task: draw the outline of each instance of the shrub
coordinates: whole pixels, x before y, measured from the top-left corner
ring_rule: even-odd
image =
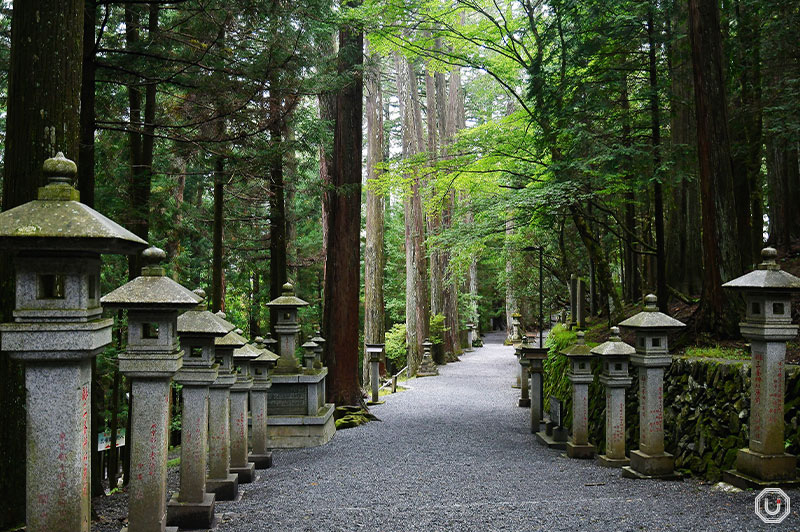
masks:
[[[387,362],[393,366],[392,373],[394,373],[405,366],[407,363],[406,328],[405,323],[397,323],[385,334],[385,347]]]

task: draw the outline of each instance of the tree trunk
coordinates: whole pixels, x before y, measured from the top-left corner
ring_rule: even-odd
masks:
[[[287,122],[285,128],[286,147],[285,159],[286,175],[284,180],[286,193],[285,198],[286,238],[287,276],[295,285],[298,281],[298,274],[297,229],[297,215],[295,209],[295,201],[297,185],[299,181],[298,168],[298,163],[294,147],[296,140],[294,128]]]
[[[700,294],[702,279],[702,259],[700,221],[700,199],[696,160],[696,144],[693,113],[693,92],[691,52],[687,35],[688,28],[686,2],[676,0],[673,26],[677,28],[673,38],[668,37],[669,47],[671,92],[670,141],[672,149],[677,155],[674,160],[672,198],[667,221],[667,280],[669,285],[687,294]]]
[[[505,283],[506,295],[506,306],[505,311],[506,329],[507,337],[511,337],[513,329],[513,315],[519,311],[519,307],[513,285],[514,272],[512,256],[509,242],[513,234],[513,222],[510,216],[505,223],[506,245],[506,252],[505,269],[506,279]]]
[[[406,264],[406,335],[408,354],[407,358],[410,375],[415,375],[422,360],[422,345],[428,333],[428,313],[429,309],[425,284],[425,272],[426,264],[424,238],[424,216],[419,189],[419,179],[417,175],[408,176],[411,182],[410,190],[404,195],[405,242]],[[420,150],[415,129],[418,124],[415,120],[413,107],[407,103],[412,100],[412,92],[416,92],[416,79],[408,74],[411,70],[406,59],[395,53],[394,58],[396,68],[398,100],[402,122],[402,155],[405,159],[415,154]]]
[[[217,156],[215,161],[214,180],[214,211],[212,253],[212,312],[224,311],[224,274],[223,262],[224,200],[224,160],[223,156]]]
[[[734,334],[737,314],[721,285],[741,274],[743,270],[742,256],[737,239],[738,231],[730,151],[719,20],[716,0],[689,0],[689,21],[693,66],[699,166],[701,186],[704,271],[703,296],[701,301],[699,325],[702,329]]]
[[[270,215],[270,298],[275,299],[281,296],[282,287],[287,281],[286,209],[285,204],[285,187],[283,171],[283,138],[282,95],[276,90],[277,82],[273,79],[270,83],[270,142],[272,156],[270,162],[270,195],[269,199]],[[277,313],[270,313],[270,328],[274,329],[277,319]]]
[[[80,132],[79,159],[81,163],[78,167],[78,187],[81,197],[81,202],[91,207],[94,206],[95,185],[94,170],[95,157],[94,153],[95,119],[95,56],[96,52],[95,41],[96,12],[97,6],[95,0],[85,0],[83,36],[82,80],[81,85]]]
[[[154,125],[156,105],[156,81],[145,81],[141,78],[132,80],[128,87],[128,94],[130,123],[128,133],[129,139],[131,171],[129,187],[129,213],[128,228],[135,234],[145,240],[149,239],[149,225],[153,154],[154,146]],[[140,15],[137,6],[125,5],[125,23],[126,49],[137,50],[139,41]],[[151,45],[156,40],[158,28],[159,4],[154,3],[149,5],[148,20],[148,38]],[[130,255],[128,259],[130,280],[140,275],[141,266],[139,255]],[[142,121],[142,108],[140,82],[145,84],[144,117]]]
[[[616,316],[621,314],[622,306],[617,292],[614,287],[609,264],[602,247],[592,232],[583,215],[576,206],[572,205],[570,209],[573,221],[589,256],[589,260],[593,261],[595,265],[596,277],[601,293],[607,294],[611,297],[614,308],[614,316],[612,316],[612,321],[616,321]],[[611,311],[609,307],[608,299],[605,299],[601,305],[607,315],[611,316]]]
[[[359,336],[360,252],[361,160],[362,149],[363,43],[362,29],[351,26],[342,26],[339,36],[340,50],[338,64],[338,74],[347,77],[347,83],[338,92],[336,102],[336,120],[328,222],[329,241],[337,243],[327,248],[323,324],[326,339],[325,360],[328,368],[327,393],[328,401],[340,405],[356,405],[362,403],[358,374]],[[350,0],[345,6],[354,7],[360,6],[360,0]]]
[[[27,0],[13,2],[5,147],[2,210],[7,210],[35,199],[38,187],[44,184],[42,169],[43,161],[61,151],[81,167],[79,157],[80,95],[83,49],[84,0]],[[0,371],[3,376],[3,384],[0,388],[0,424],[3,428],[0,440],[0,529],[18,525],[25,520],[25,398],[23,365],[4,355],[0,357]],[[13,266],[8,253],[3,253],[0,259],[0,322],[10,321],[15,299]]]
[[[366,243],[364,257],[364,285],[365,301],[364,336],[365,343],[385,343],[385,307],[383,287],[385,258],[384,253],[384,197],[367,187],[366,228]],[[384,158],[384,139],[383,104],[380,67],[381,59],[378,54],[370,53],[369,58],[365,79],[367,127],[367,182],[380,176],[380,172],[376,167]],[[362,381],[365,388],[369,389],[370,379],[370,358],[365,354],[363,358],[362,373]]]
[[[663,191],[660,174],[661,158],[660,111],[658,93],[657,65],[656,61],[657,45],[655,41],[654,12],[655,8],[651,2],[649,7],[647,24],[650,92],[651,136],[653,154],[654,190],[654,220],[656,239],[656,293],[658,300],[658,305],[661,312],[668,313],[669,303],[669,293],[667,289],[666,272],[666,258],[664,224],[664,214]]]
[[[325,141],[320,144],[319,162],[319,171],[322,190],[321,195],[322,206],[321,211],[323,268],[323,286],[327,275],[327,268],[326,264],[329,238],[328,231],[329,225],[328,221],[329,211],[329,190],[331,186],[332,145]],[[333,129],[336,116],[336,94],[332,92],[323,92],[318,95],[318,102],[320,118],[324,128],[329,131],[331,140],[333,137]],[[325,57],[332,57],[336,52],[339,46],[334,34],[330,39],[321,39],[320,44],[320,53]]]

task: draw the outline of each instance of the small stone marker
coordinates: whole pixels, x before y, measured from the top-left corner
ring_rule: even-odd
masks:
[[[424,352],[422,361],[416,375],[418,377],[422,377],[435,376],[439,375],[438,369],[432,358],[431,351],[433,345],[427,337],[422,345],[423,345]]]
[[[77,171],[75,164],[60,154],[44,162],[43,170],[50,183],[38,190],[38,199],[0,213],[0,251],[13,254],[16,285],[14,322],[0,325],[3,352],[25,363],[26,439],[26,531],[31,532],[88,532],[90,528],[90,448],[91,362],[111,341],[112,319],[103,319],[99,296],[100,276],[100,255],[106,253],[133,254],[146,247],[146,242],[79,201],[79,192],[71,186]]]
[[[645,297],[645,310],[620,323],[620,327],[632,329],[636,332],[636,353],[630,358],[633,365],[638,367],[639,381],[639,405],[640,445],[639,449],[631,452],[630,465],[623,468],[623,476],[630,478],[644,478],[675,479],[680,477],[674,473],[674,457],[664,451],[663,400],[663,383],[664,369],[670,365],[671,359],[668,349],[668,331],[685,327],[683,323],[658,311],[656,295],[650,294]]]
[[[466,352],[470,352],[474,351],[473,344],[474,340],[475,328],[475,324],[471,323],[466,324],[467,330],[467,343]]]
[[[552,449],[566,449],[566,445],[568,438],[568,432],[566,428],[562,426],[563,412],[563,406],[560,400],[553,396],[549,396],[549,402],[550,406],[549,413],[549,419],[545,424],[545,430],[536,433],[537,441]]]
[[[374,344],[366,344],[365,347],[366,356],[368,356],[370,361],[370,373],[371,395],[371,402],[376,405],[379,401],[379,395],[380,381],[379,368],[381,357],[386,344],[380,343]]]
[[[204,290],[196,289],[195,293],[204,300],[196,308],[178,316],[177,328],[184,354],[183,365],[175,376],[175,381],[182,385],[182,395],[180,489],[168,502],[167,513],[167,525],[195,529],[211,527],[213,522],[215,495],[206,491],[207,444],[208,438],[208,407],[209,387],[218,377],[218,365],[215,360],[214,340],[230,332],[206,307]]]
[[[215,357],[219,364],[217,379],[211,385],[209,391],[209,428],[208,449],[209,465],[206,486],[207,492],[214,493],[217,501],[228,501],[235,500],[238,494],[238,475],[230,472],[230,460],[231,456],[230,445],[231,432],[230,417],[230,391],[237,378],[234,371],[233,356],[234,350],[247,344],[247,340],[237,333],[234,325],[226,321],[224,313],[218,312],[215,316],[224,323],[226,327],[230,327],[230,332],[223,337],[215,340]]]
[[[741,334],[751,342],[751,391],[748,447],[738,451],[735,469],[724,473],[723,480],[741,488],[800,487],[800,480],[796,475],[797,458],[785,452],[784,433],[785,355],[787,342],[797,336],[798,325],[792,324],[792,295],[800,291],[800,279],[782,270],[776,261],[777,251],[772,248],[764,248],[761,253],[762,259],[756,270],[722,285],[727,288],[743,292],[746,305],[746,317],[740,325]]]
[[[152,247],[142,253],[143,266],[141,275],[103,297],[100,302],[109,307],[128,309],[128,343],[126,352],[119,355],[119,370],[130,379],[134,404],[132,412],[131,456],[128,513],[128,532],[157,532],[166,530],[166,487],[168,448],[168,434],[171,400],[170,380],[182,366],[183,352],[179,347],[177,332],[178,312],[195,308],[202,300],[199,296],[166,276],[164,268],[158,265],[167,258],[163,250]]]
[[[619,336],[620,332],[618,327],[612,327],[610,339],[589,351],[599,357],[603,365],[603,372],[599,379],[606,386],[606,421],[605,432],[606,444],[605,455],[598,455],[598,463],[603,466],[610,467],[622,467],[627,465],[631,462],[625,455],[625,390],[633,382],[628,372],[629,358],[636,352],[633,347],[623,342]]]
[[[569,328],[572,329],[578,325],[578,318],[577,314],[578,302],[578,285],[579,281],[577,275],[572,274],[570,278],[569,293],[570,291],[570,307]]]
[[[593,375],[591,365],[592,356],[589,348],[585,342],[585,335],[584,331],[578,331],[576,343],[561,352],[569,358],[570,370],[568,376],[572,384],[572,436],[566,445],[567,455],[572,458],[592,458],[595,453],[595,448],[588,440],[588,402],[589,386],[593,381]]]
[[[529,373],[528,369],[530,365],[529,361],[527,361],[521,356],[518,356],[518,360],[520,364],[520,382],[521,394],[518,403],[519,407],[527,408],[530,407],[531,403],[529,392]],[[528,344],[528,337],[524,336],[520,347],[518,351],[521,355],[522,346]]]
[[[280,357],[266,347],[266,341],[260,337],[256,337],[255,343],[261,354],[251,362],[251,369],[253,373],[253,383],[250,393],[250,399],[252,426],[252,450],[247,461],[254,463],[257,470],[266,469],[272,466],[272,454],[268,447],[267,425],[268,421],[268,392],[271,387],[271,372]]]

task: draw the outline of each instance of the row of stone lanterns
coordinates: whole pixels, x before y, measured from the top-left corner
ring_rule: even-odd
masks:
[[[590,350],[585,344],[583,332],[579,332],[576,343],[562,352],[570,361],[569,377],[573,388],[573,427],[566,451],[571,458],[591,458],[595,450],[588,440],[588,386],[592,381],[591,356],[599,356],[602,366],[600,381],[606,388],[605,454],[598,455],[598,463],[611,467],[621,467],[623,476],[638,479],[671,479],[679,477],[674,470],[674,457],[665,451],[663,391],[664,371],[671,363],[668,345],[668,333],[686,325],[658,311],[656,295],[645,296],[645,310],[619,323],[620,327],[633,330],[637,336],[634,348],[621,340],[618,327],[612,327],[610,340]],[[724,480],[741,488],[788,487],[800,486],[797,476],[796,457],[784,452],[784,400],[786,343],[797,335],[798,326],[791,322],[791,296],[800,291],[800,279],[780,269],[776,261],[777,251],[766,247],[762,252],[762,261],[756,270],[726,283],[723,287],[743,293],[746,307],[745,319],[740,325],[742,335],[750,341],[752,356],[749,446],[738,451],[735,469],[725,472]],[[640,447],[625,457],[625,389],[630,386],[629,363],[638,368]],[[531,420],[538,423],[539,416],[532,407]]]
[[[142,253],[142,275],[101,298],[99,294],[100,255],[104,253],[134,254],[144,249],[148,243],[80,202],[78,193],[71,185],[78,169],[60,153],[43,164],[49,184],[39,190],[38,199],[0,214],[0,249],[13,253],[16,282],[14,322],[0,325],[4,353],[25,362],[28,437],[26,515],[27,531],[88,532],[90,528],[90,360],[110,343],[113,320],[102,318],[102,306],[128,309],[128,346],[119,356],[120,371],[130,379],[134,398],[131,408],[129,515],[128,531],[164,531],[173,523],[186,529],[211,526],[215,500],[235,499],[239,482],[252,481],[253,469],[270,467],[267,405],[271,370],[280,358],[269,349],[276,341],[269,338],[252,347],[223,316],[206,310],[202,291],[190,291],[166,276],[161,264],[167,256],[161,249],[149,248]],[[171,379],[182,383],[183,409],[180,491],[167,504],[166,481]],[[305,303],[291,295],[271,303],[273,312],[279,312],[282,359],[294,369],[293,353],[297,331],[297,307]],[[314,383],[314,400],[323,400],[326,369],[321,364],[322,337],[315,338]],[[253,449],[248,455],[248,394],[252,405]]]

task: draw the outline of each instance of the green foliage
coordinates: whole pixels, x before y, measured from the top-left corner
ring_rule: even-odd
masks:
[[[435,314],[430,317],[429,322],[429,336],[428,338],[433,345],[441,345],[444,341],[444,334],[448,328],[445,325],[445,316],[442,314]]]
[[[686,349],[685,356],[692,358],[712,358],[738,360],[748,360],[750,357],[749,353],[742,348],[724,347],[717,346],[711,347],[698,347],[694,346]]]
[[[407,362],[406,327],[404,323],[396,323],[390,330],[386,332],[385,339],[385,351],[387,360],[393,367],[395,372],[406,366]]]

